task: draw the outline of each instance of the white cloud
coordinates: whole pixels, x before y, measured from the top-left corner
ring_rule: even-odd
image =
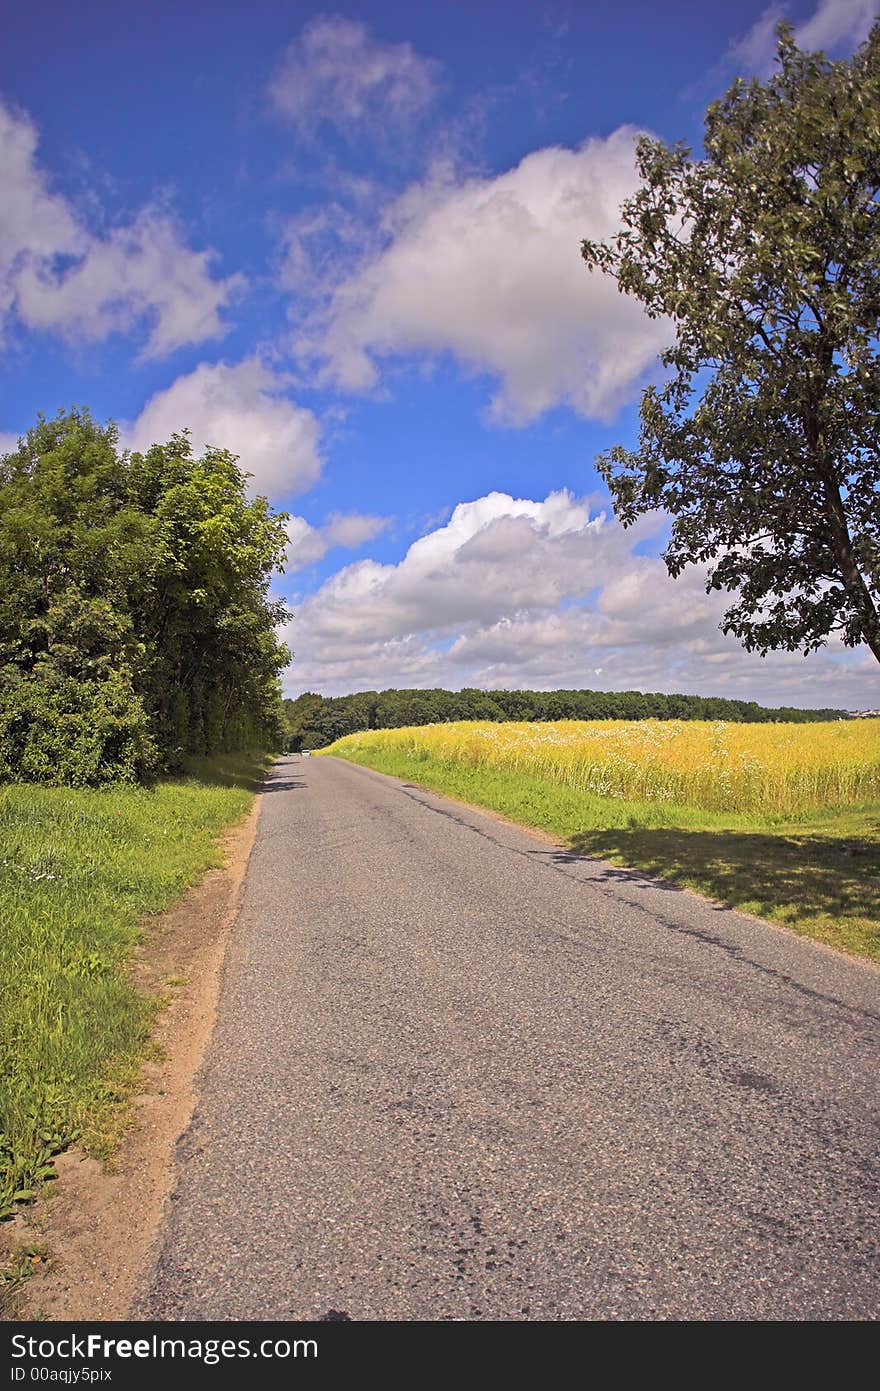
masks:
[[[197,453],[210,444],[229,449],[240,457],[241,467],[253,475],[252,491],[277,497],[304,491],[316,481],[323,465],[319,450],[320,424],[312,412],[295,404],[284,395],[284,383],[255,357],[234,365],[202,363],[192,372],[178,378],[170,387],[155,394],[123,433],[123,443],[131,449],[144,449],[153,443],[166,441],[173,433],[188,427]]]
[[[242,277],[211,278],[212,251],[192,252],[167,212],[145,207],[130,223],[98,236],[89,231],[66,199],[51,190],[49,177],[37,162],[38,134],[29,117],[14,112],[0,102],[0,290],[0,327],[13,314],[24,326],[90,342],[102,339],[114,331],[128,332],[143,322],[150,327],[142,357],[158,357],[184,345],[219,337],[225,332],[220,313],[243,287]]]
[[[332,514],[321,527],[314,527],[302,516],[292,516],[288,522],[289,543],[287,553],[287,571],[293,572],[319,560],[330,550],[336,547],[354,549],[373,539],[389,525],[389,518],[368,514]]]
[[[582,581],[585,588],[593,582],[594,553],[582,545],[585,534],[599,531],[601,520],[591,518],[588,507],[564,492],[552,494],[543,502],[515,499],[499,492],[456,507],[448,523],[414,542],[399,565],[383,565],[367,559],[337,572],[307,604],[313,629],[322,636],[357,637],[357,624],[348,620],[357,611],[370,641],[395,639],[417,633],[453,634],[459,624],[491,620],[499,614],[526,606],[552,607]]]
[[[795,30],[795,38],[800,48],[807,50],[833,50],[843,44],[859,44],[867,37],[873,23],[880,13],[880,0],[821,0],[813,15]]]
[[[285,569],[289,572],[293,572],[322,558],[328,548],[320,529],[314,527],[302,516],[292,516],[287,523],[288,543]]]
[[[436,91],[438,64],[417,54],[409,43],[389,43],[373,38],[363,23],[340,17],[318,17],[305,26],[300,37],[289,46],[269,86],[269,96],[274,109],[303,134],[311,134],[324,122],[345,133],[363,135],[365,129],[384,135],[392,128],[401,129],[411,124],[430,104]]]
[[[297,339],[297,352],[324,360],[326,374],[347,390],[370,389],[377,381],[381,359],[404,354],[453,355],[471,371],[489,374],[501,383],[491,405],[496,418],[522,423],[563,402],[582,414],[607,419],[627,399],[669,338],[668,325],[650,321],[636,302],[619,294],[612,278],[588,271],[579,253],[582,238],[606,238],[617,229],[620,203],[637,188],[633,128],[621,128],[606,139],[590,139],[577,149],[549,148],[532,153],[513,169],[494,178],[456,180],[438,169],[424,182],[413,186],[384,214],[384,247],[330,292],[325,314]]]
[[[332,514],[322,529],[330,546],[338,546],[353,549],[376,537],[389,525],[389,518],[368,514],[357,513],[343,514]]]
[[[539,502],[496,493],[456,507],[449,522],[417,540],[397,565],[364,560],[345,566],[300,604],[286,634],[297,655],[287,677],[290,690],[316,689],[328,694],[388,686],[577,687],[679,691],[736,696],[772,703],[859,704],[880,699],[880,679],[874,662],[834,645],[807,660],[798,654],[776,653],[764,660],[746,653],[717,629],[726,597],[705,592],[703,575],[692,569],[673,582],[660,559],[634,553],[634,546],[662,524],[659,517],[647,518],[628,533],[603,512],[594,516],[587,502],[560,491]]]
[[[365,231],[362,220],[336,200],[316,208],[310,208],[286,221],[281,237],[282,249],[281,284],[283,289],[305,297],[313,297],[317,291],[344,278],[344,267],[361,244]]]
[[[764,11],[744,35],[731,45],[728,54],[719,65],[718,72],[729,66],[735,66],[740,72],[766,74],[772,69],[776,51],[776,27],[782,17],[782,10],[774,5]]]
[[[820,0],[814,12],[793,31],[798,48],[807,51],[822,50],[832,52],[843,47],[855,47],[866,38],[880,11],[880,0]],[[776,53],[776,26],[785,15],[785,7],[773,4],[762,13],[746,34],[731,47],[730,59],[740,70],[765,76],[772,70]]]
[[[10,432],[0,432],[0,456],[9,453],[17,451],[19,439],[17,434]]]

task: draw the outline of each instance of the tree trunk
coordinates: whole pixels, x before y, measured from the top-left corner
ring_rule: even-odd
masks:
[[[846,593],[859,618],[863,638],[875,657],[880,663],[880,616],[856,561],[843,502],[838,484],[831,470],[825,466],[821,470],[826,512],[830,526],[833,551],[838,564]]]

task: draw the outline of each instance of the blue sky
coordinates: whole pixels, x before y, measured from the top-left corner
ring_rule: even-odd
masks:
[[[0,446],[58,407],[79,403],[119,422],[125,443],[138,448],[188,425],[196,443],[233,447],[259,490],[291,513],[289,564],[278,585],[296,610],[287,635],[296,653],[284,686],[332,693],[388,685],[575,686],[683,690],[781,703],[866,705],[880,700],[875,661],[833,645],[819,655],[749,656],[717,630],[722,606],[695,571],[672,583],[659,560],[662,518],[624,534],[612,516],[593,463],[602,448],[635,439],[639,390],[654,374],[665,331],[582,266],[579,238],[610,235],[621,199],[634,188],[632,145],[639,130],[699,144],[704,106],[737,74],[769,70],[777,12],[759,3],[445,3],[437,5],[248,3],[36,3],[6,12],[0,67]],[[803,45],[846,54],[865,34],[880,0],[810,0],[786,8]]]

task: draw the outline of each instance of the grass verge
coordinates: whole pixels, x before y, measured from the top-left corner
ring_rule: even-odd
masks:
[[[260,755],[229,755],[193,763],[185,775],[150,786],[90,790],[13,785],[0,788],[0,1217],[8,1215],[15,1202],[28,1199],[51,1172],[50,1157],[78,1137],[93,1153],[108,1148],[119,1134],[127,1100],[146,1050],[157,1003],[134,989],[125,964],[143,932],[143,916],[164,911],[221,858],[216,836],[247,813],[266,766]]]
[[[708,896],[721,903],[775,921],[800,934],[850,952],[880,960],[880,806],[835,809],[795,816],[769,818],[607,798],[515,772],[477,768],[433,758],[420,749],[418,756],[363,748],[341,751],[336,755],[473,804],[484,806],[525,825],[541,828],[566,841],[572,850],[622,866],[635,867]]]

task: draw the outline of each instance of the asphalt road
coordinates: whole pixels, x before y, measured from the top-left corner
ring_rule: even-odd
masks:
[[[880,1308],[877,1064],[880,973],[691,895],[556,849],[547,841],[404,783],[332,759],[287,757],[275,766],[265,797],[196,1116],[179,1149],[180,1175],[159,1256],[135,1312],[156,1318],[323,1318],[333,1311],[355,1319],[874,1318]]]

